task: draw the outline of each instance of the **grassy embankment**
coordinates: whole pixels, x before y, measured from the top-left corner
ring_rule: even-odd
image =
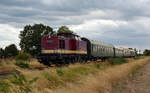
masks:
[[[69,65],[68,67],[56,68],[55,67],[51,68],[46,68],[42,70],[36,69],[44,66],[40,64],[35,61],[29,63],[29,66],[25,67],[27,68],[23,68],[20,66],[16,65],[16,63],[15,61],[11,63],[11,67],[12,65],[13,69],[16,69],[22,73],[24,78],[25,78],[27,82],[23,85],[29,86],[30,86],[29,91],[32,89],[31,91],[35,93],[76,93],[74,92],[83,93],[101,93],[110,92],[112,87],[112,85],[116,84],[120,79],[124,78],[129,75],[133,75],[132,73],[136,72],[138,69],[149,61],[150,61],[150,58],[146,57],[136,60],[134,59],[126,59],[128,60],[120,59],[111,59],[107,60],[110,62],[100,63],[93,64],[95,63],[83,64],[79,64]],[[12,78],[14,78],[15,77],[11,77],[9,78],[1,81],[4,81],[11,85],[16,85],[17,88],[18,87],[21,85],[17,85],[16,84],[12,82]],[[28,85],[28,81],[29,83],[31,79],[32,80],[34,81],[33,84],[29,85]],[[12,91],[10,86],[10,89],[11,93],[15,93],[13,89]],[[116,65],[116,63],[114,62],[116,62],[121,65]],[[26,88],[25,89],[29,87],[22,86]],[[126,64],[121,64],[122,62]],[[21,77],[19,74],[18,77]],[[36,76],[36,81],[35,79]],[[22,90],[25,91],[27,90]]]

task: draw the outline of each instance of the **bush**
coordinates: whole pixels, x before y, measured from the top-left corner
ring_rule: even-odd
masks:
[[[31,59],[31,55],[27,53],[20,53],[16,56],[16,60],[30,60]]]
[[[139,60],[140,58],[141,57],[138,56],[134,57],[134,60]]]
[[[111,65],[121,64],[129,62],[125,59],[123,58],[109,58],[108,61]]]
[[[23,68],[29,68],[29,64],[23,61],[16,61],[15,65],[20,67]]]
[[[101,68],[101,64],[96,64],[96,68],[99,69]]]
[[[12,86],[16,86],[19,87],[12,90],[17,91],[14,93],[18,92],[16,93],[31,93],[32,90],[32,86],[31,85],[38,80],[38,77],[33,78],[32,80],[28,80],[21,72],[17,72],[13,73],[13,78],[9,81],[14,85]]]
[[[56,71],[59,76],[63,76],[64,75],[64,71],[61,69],[57,69]]]
[[[18,50],[15,44],[10,44],[12,45],[7,46],[3,52],[4,52],[5,57],[13,57],[17,55],[18,55]]]
[[[0,93],[11,93],[10,90],[10,84],[7,82],[3,80],[0,80]]]
[[[3,63],[3,62],[0,58],[0,67]]]
[[[58,75],[54,74],[50,73],[52,74],[50,74],[46,72],[47,73],[43,73],[44,77],[48,80],[50,85],[49,84],[49,88],[55,88],[63,84],[63,82],[59,77]]]

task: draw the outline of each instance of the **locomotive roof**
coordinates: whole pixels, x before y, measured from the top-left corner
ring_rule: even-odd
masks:
[[[93,40],[89,40],[92,44],[101,45],[109,47],[115,47],[111,44],[110,44],[98,41]]]

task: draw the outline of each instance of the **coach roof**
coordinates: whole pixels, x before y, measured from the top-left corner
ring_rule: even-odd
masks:
[[[104,46],[109,47],[115,47],[111,44],[110,44],[98,41],[93,40],[89,40],[91,43],[92,44]]]

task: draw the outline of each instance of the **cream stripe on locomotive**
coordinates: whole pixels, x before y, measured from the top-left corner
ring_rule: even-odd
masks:
[[[79,51],[67,50],[42,50],[42,53],[46,53],[46,54],[50,53],[50,54],[54,53],[67,54],[87,54],[87,52],[85,51]]]

